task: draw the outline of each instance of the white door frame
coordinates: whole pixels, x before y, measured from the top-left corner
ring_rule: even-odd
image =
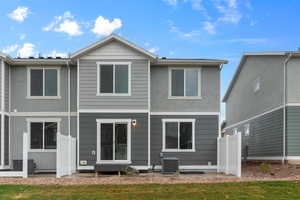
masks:
[[[120,163],[129,164],[131,163],[131,121],[133,120],[129,119],[96,119],[97,125],[97,164],[116,164]],[[101,145],[100,147],[101,141],[101,124],[103,123],[113,123],[115,128],[115,123],[123,123],[127,124],[127,160],[101,160]],[[115,132],[113,132],[114,141],[112,142],[115,142]],[[113,154],[115,154],[115,148],[113,148]]]

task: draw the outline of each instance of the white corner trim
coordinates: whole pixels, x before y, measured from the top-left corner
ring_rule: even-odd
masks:
[[[162,119],[162,152],[195,152],[195,124],[196,120],[194,119]],[[180,144],[179,140],[180,142],[180,122],[192,122],[192,149],[180,149],[179,144]],[[176,149],[167,149],[166,146],[166,123],[169,122],[173,122],[177,123],[178,127],[177,129],[178,141],[178,148]]]
[[[284,107],[282,104],[281,106],[271,109],[265,112],[258,115],[256,115],[252,117],[242,121],[238,122],[227,127],[225,127],[225,130],[239,125],[247,122],[248,121],[249,121],[262,116],[270,113],[280,109]]]
[[[97,91],[96,96],[131,96],[131,81],[132,83],[131,76],[131,67],[132,63],[130,62],[96,62],[97,66]],[[115,90],[115,81],[116,83],[115,76],[115,66],[117,65],[127,65],[128,67],[128,93],[116,93]],[[101,65],[112,65],[113,69],[113,92],[111,93],[101,93],[100,90],[100,72]]]
[[[146,109],[145,110],[141,110],[137,109],[138,110],[132,109],[78,109],[79,113],[147,113],[150,111]]]
[[[183,115],[181,116],[188,115],[218,115],[219,117],[220,113],[221,112],[152,112],[149,114],[154,115]]]
[[[151,165],[151,116],[149,111],[148,113],[148,165],[149,169]],[[148,111],[152,110],[151,109],[151,76],[150,78],[151,74],[151,64],[149,59],[148,62]]]
[[[80,75],[79,77],[80,69],[80,59],[77,59],[77,157],[76,155],[77,159],[77,168],[79,168],[79,156],[80,142],[80,138],[79,136],[80,132],[79,127],[80,129],[79,111],[80,103],[79,105],[80,99]]]
[[[1,105],[1,111],[4,112],[5,112],[5,66],[4,61],[2,58],[1,72]],[[5,154],[4,155],[5,147],[4,149],[5,142],[4,144],[5,138],[5,133],[4,135],[5,129],[4,125],[5,121],[5,117],[2,112],[1,119],[1,152],[1,165],[5,166],[4,165],[4,161],[5,162],[4,158]]]

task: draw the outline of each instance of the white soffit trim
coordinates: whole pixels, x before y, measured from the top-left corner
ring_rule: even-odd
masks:
[[[149,114],[154,115],[220,115],[220,113],[218,112],[152,112]]]
[[[262,116],[269,113],[273,112],[280,109],[284,107],[283,105],[278,107],[277,107],[267,111],[258,115],[256,115],[252,117],[247,119],[231,125],[227,127],[224,128],[225,130],[233,127],[237,126],[246,122]]]
[[[113,109],[79,109],[79,112],[82,113],[147,113],[150,111],[146,109],[145,110],[141,110],[137,109],[138,110],[130,109],[119,109],[121,110]]]
[[[10,116],[22,116],[20,117],[25,116],[66,116],[66,117],[70,114],[67,112],[12,112],[11,111]],[[73,116],[77,116],[77,112],[71,112],[70,115]]]

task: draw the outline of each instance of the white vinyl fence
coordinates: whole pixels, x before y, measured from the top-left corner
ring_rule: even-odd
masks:
[[[56,175],[58,178],[63,176],[70,175],[76,171],[76,138],[74,138],[70,136],[63,135],[59,133],[57,133],[57,160]]]
[[[238,134],[230,136],[225,136],[221,138],[218,138],[218,172],[222,172],[226,174],[230,174],[234,175],[238,177],[241,177],[241,133],[238,133]]]

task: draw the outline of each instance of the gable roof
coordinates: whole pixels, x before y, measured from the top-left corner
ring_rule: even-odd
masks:
[[[157,56],[146,50],[123,38],[117,35],[113,34],[111,34],[103,39],[96,42],[71,54],[71,59],[77,58],[82,56],[89,52],[106,44],[112,41],[116,41],[120,42],[125,45],[150,58],[155,59],[157,58]]]
[[[261,52],[249,53],[245,53],[243,54],[237,69],[233,77],[225,94],[222,100],[222,102],[226,102],[235,84],[240,73],[247,58],[247,57],[252,56],[284,56],[288,54],[297,54],[300,52],[284,51],[278,51],[276,52]]]

